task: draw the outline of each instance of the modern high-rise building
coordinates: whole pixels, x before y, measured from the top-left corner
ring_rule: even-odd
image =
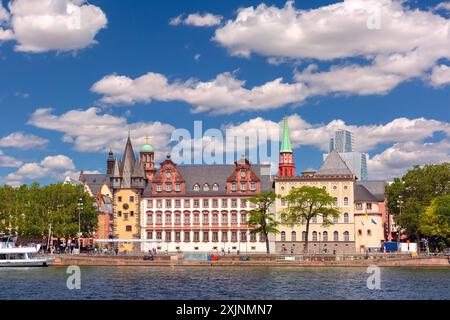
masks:
[[[368,160],[368,154],[359,152],[353,150],[354,139],[353,135],[350,131],[344,130],[339,130],[335,132],[335,136],[330,138],[329,151],[330,154],[333,150],[337,151],[348,167],[356,177],[360,180],[368,180],[368,168],[367,164]],[[324,154],[323,159],[325,160],[328,154]]]
[[[368,180],[368,166],[367,168],[368,155],[364,153],[354,151],[352,152],[344,152],[339,154],[344,161],[355,176],[361,181]]]
[[[346,130],[339,130],[335,132],[335,137],[330,139],[330,148],[329,152],[331,153],[334,149],[335,150],[339,153],[346,152],[352,152],[353,150],[353,136],[351,132]]]

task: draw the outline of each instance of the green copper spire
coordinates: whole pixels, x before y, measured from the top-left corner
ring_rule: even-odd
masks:
[[[288,119],[286,116],[284,119],[284,123],[283,130],[281,147],[280,152],[288,152],[292,153],[292,149],[291,144],[289,132]]]

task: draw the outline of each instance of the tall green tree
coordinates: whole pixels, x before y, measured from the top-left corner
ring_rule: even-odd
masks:
[[[283,223],[291,227],[306,224],[306,235],[304,247],[304,252],[307,253],[308,251],[309,231],[311,219],[321,216],[323,219],[322,225],[326,227],[333,224],[332,222],[332,218],[339,217],[340,213],[334,206],[334,198],[327,193],[324,189],[310,186],[302,186],[304,187],[292,189],[287,196],[283,197],[287,205],[286,209],[282,211],[281,218]]]
[[[440,240],[441,246],[447,246],[450,242],[450,195],[445,195],[436,197],[432,202],[426,209],[421,218],[419,224],[419,228],[422,234],[431,237],[435,237]]]
[[[270,208],[275,201],[276,197],[275,193],[271,191],[268,191],[248,199],[248,201],[254,204],[255,208],[251,210],[248,214],[248,220],[247,224],[251,229],[251,234],[258,234],[263,236],[265,240],[266,244],[266,248],[267,254],[270,254],[269,238],[269,234],[275,234],[279,232],[278,228],[277,230],[278,223],[270,212]]]
[[[45,186],[39,186],[39,184],[25,185],[15,188],[8,186],[0,187],[0,232],[16,235],[20,237],[42,237],[48,234],[49,226],[51,225],[53,236],[60,238],[73,238],[77,236],[79,225],[84,236],[91,236],[97,225],[98,217],[98,211],[95,205],[95,198],[91,197],[84,189],[82,185],[75,186],[68,184],[59,183]],[[79,209],[79,204],[82,204],[82,210]]]
[[[419,240],[421,232],[420,223],[422,216],[435,198],[442,195],[446,195],[450,194],[450,163],[444,163],[440,164],[433,164],[422,166],[415,166],[410,170],[401,178],[396,178],[391,185],[387,186],[386,192],[387,200],[387,204],[389,212],[395,215],[395,221],[404,228],[409,238]]]

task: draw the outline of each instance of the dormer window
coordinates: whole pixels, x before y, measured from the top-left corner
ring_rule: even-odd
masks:
[[[162,190],[162,184],[157,184],[157,192],[161,192]]]
[[[203,191],[209,191],[209,185],[208,184],[204,184],[203,189]]]
[[[199,184],[195,184],[193,188],[194,191],[199,191],[200,189],[200,185]]]
[[[250,190],[252,191],[256,191],[256,183],[255,182],[251,182],[250,185]]]
[[[231,186],[231,190],[232,192],[236,192],[237,190],[237,184],[236,183],[232,183]]]
[[[214,192],[215,191],[218,191],[219,189],[219,185],[216,183],[214,183],[212,188]]]
[[[166,192],[171,192],[172,190],[172,185],[170,184],[166,184]]]
[[[180,192],[180,184],[178,183],[176,183],[175,187],[175,191],[178,192]]]
[[[241,189],[242,191],[246,191],[247,189],[247,184],[245,183],[241,183]]]

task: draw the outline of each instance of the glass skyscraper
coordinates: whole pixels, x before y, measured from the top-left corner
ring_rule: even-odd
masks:
[[[330,139],[330,147],[329,152],[335,150],[339,153],[346,152],[352,152],[353,150],[353,136],[351,132],[346,130],[339,130],[335,132],[335,137]]]
[[[330,154],[333,150],[336,150],[344,161],[348,167],[359,180],[368,180],[368,154],[359,152],[353,150],[354,139],[353,135],[350,131],[344,130],[339,130],[335,132],[335,137],[330,138],[329,150]],[[325,159],[328,154],[324,154],[324,159]]]

